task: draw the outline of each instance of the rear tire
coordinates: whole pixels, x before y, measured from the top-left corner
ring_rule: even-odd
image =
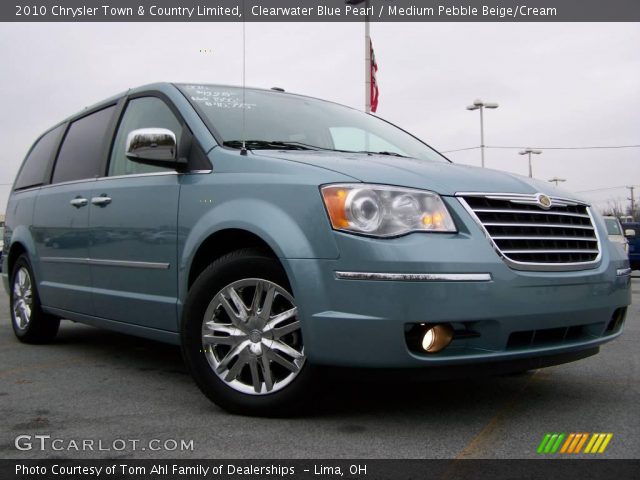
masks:
[[[185,305],[181,327],[181,340],[183,356],[189,370],[202,392],[217,405],[231,412],[246,415],[276,417],[296,415],[307,407],[312,389],[313,367],[306,360],[297,310],[285,272],[277,260],[255,249],[242,249],[226,255],[215,261],[201,273],[191,288]]]
[[[24,343],[44,343],[49,342],[57,335],[60,319],[44,313],[42,309],[32,268],[26,255],[22,254],[16,261],[11,273],[10,294],[10,307],[13,330],[17,338]]]

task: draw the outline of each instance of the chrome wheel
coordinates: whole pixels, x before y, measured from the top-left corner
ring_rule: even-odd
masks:
[[[13,299],[12,311],[14,323],[19,330],[26,330],[31,320],[33,305],[33,297],[32,282],[28,271],[25,267],[21,267],[15,274],[13,286]]]
[[[303,342],[294,299],[285,289],[270,281],[252,278],[233,282],[217,293],[207,307],[202,324],[202,347],[209,364],[217,376],[229,386],[239,392],[255,395],[267,394],[280,390],[292,382],[301,370],[305,361]]]

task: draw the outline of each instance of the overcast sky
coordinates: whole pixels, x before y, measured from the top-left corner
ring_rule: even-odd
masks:
[[[497,146],[599,146],[640,144],[640,24],[414,23],[375,23],[370,27],[379,69],[380,100],[378,115],[400,125],[438,149],[449,150],[479,145],[479,114],[464,109],[476,98],[500,103],[500,108],[485,113],[486,144]],[[0,24],[0,105],[0,136],[3,145],[0,184],[11,183],[30,144],[44,129],[82,108],[128,88],[157,81],[175,81],[241,84],[242,25],[217,23],[4,24]],[[356,23],[247,23],[247,85],[280,88],[363,108],[363,25]],[[624,201],[629,193],[622,188],[592,192],[584,191],[629,185],[640,185],[640,148],[609,150],[546,150],[534,159],[534,176],[545,180],[556,176],[568,179],[563,188],[580,193],[601,207],[611,200]],[[527,161],[514,150],[489,149],[485,160],[488,167],[527,175]],[[448,154],[452,161],[479,166],[479,149]],[[10,186],[0,186],[0,209],[4,211]]]

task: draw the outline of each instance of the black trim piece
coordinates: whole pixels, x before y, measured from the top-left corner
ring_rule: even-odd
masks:
[[[119,99],[116,105],[116,109],[107,131],[106,139],[111,139],[107,141],[107,150],[106,154],[103,158],[101,176],[107,176],[110,159],[114,141],[123,115],[126,108],[127,101],[127,97],[126,95]]]
[[[410,381],[436,381],[449,380],[516,373],[536,369],[572,362],[592,356],[599,352],[600,346],[585,349],[557,354],[539,356],[531,358],[521,358],[505,360],[491,360],[484,362],[475,359],[472,363],[453,365],[436,365],[412,368],[371,368],[325,367],[331,371],[331,375],[339,376],[343,375],[348,378],[363,378],[378,382],[387,381],[392,382],[397,381],[401,382]]]
[[[204,124],[208,129],[212,135],[219,146],[224,146],[222,137],[209,120],[202,110],[198,107],[191,101],[187,95],[180,87],[180,85],[186,86],[192,84],[172,84],[176,89],[185,99],[188,103],[194,110]],[[238,149],[231,149],[234,150]]]

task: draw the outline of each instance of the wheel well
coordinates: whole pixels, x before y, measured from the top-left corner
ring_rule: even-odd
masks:
[[[8,254],[7,265],[7,275],[11,276],[13,268],[15,262],[22,254],[27,252],[26,248],[20,243],[15,242],[11,247]]]
[[[198,249],[194,257],[189,271],[188,284],[189,289],[193,283],[204,269],[220,257],[233,251],[245,248],[256,248],[274,258],[278,257],[268,244],[260,237],[248,231],[239,229],[228,229],[214,233],[203,242]]]

